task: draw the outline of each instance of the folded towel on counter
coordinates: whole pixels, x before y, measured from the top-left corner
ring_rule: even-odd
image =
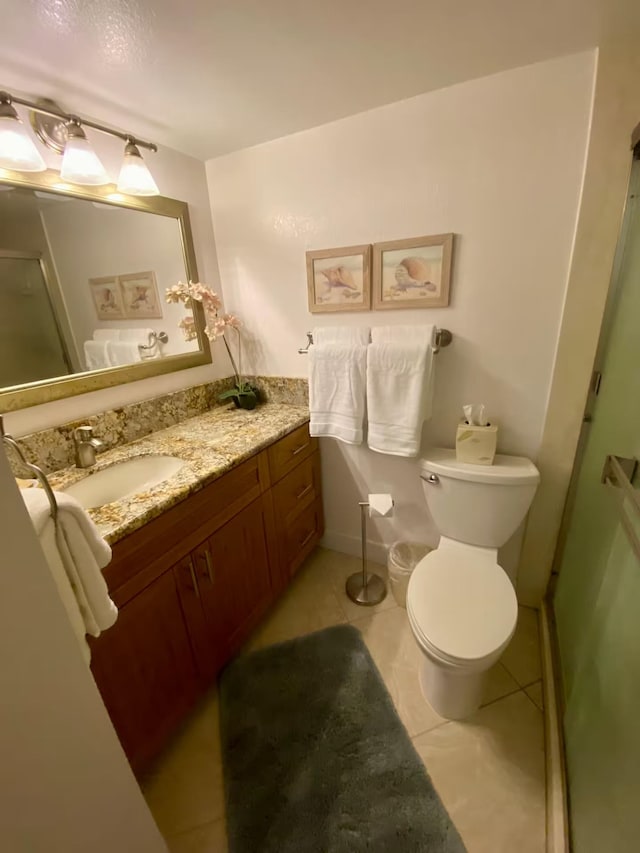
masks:
[[[434,379],[434,346],[436,330],[432,325],[381,327],[372,329],[372,342],[367,351],[368,445],[373,451],[393,455],[413,457],[419,455],[423,422],[431,416]]]
[[[107,340],[88,340],[84,342],[84,355],[87,370],[97,370],[107,368],[112,366],[110,360],[108,348],[110,342]]]
[[[310,435],[315,436],[333,437],[349,444],[361,444],[363,439],[363,428],[365,409],[366,365],[366,353],[369,336],[369,328],[343,327],[321,327],[313,330],[313,343],[309,348],[309,381]]]
[[[95,524],[75,499],[65,493],[55,492],[58,508],[58,523],[56,527],[51,516],[51,508],[45,492],[41,489],[28,489],[20,491],[41,544],[46,559],[56,583],[71,623],[88,661],[89,650],[85,637],[86,633],[96,637],[104,630],[112,626],[116,620],[118,611],[109,596],[102,570],[111,560],[111,548],[104,540]]]
[[[138,343],[132,341],[117,340],[106,342],[108,357],[111,366],[119,366],[126,365],[138,362],[142,360],[142,358]]]

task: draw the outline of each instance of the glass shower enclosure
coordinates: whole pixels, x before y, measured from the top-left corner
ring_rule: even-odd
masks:
[[[601,344],[588,432],[574,478],[571,506],[566,521],[564,545],[559,561],[559,574],[552,602],[558,637],[563,700],[563,722],[569,797],[570,836],[574,853],[629,853],[640,850],[640,499],[638,462],[640,449],[640,160],[635,158]]]

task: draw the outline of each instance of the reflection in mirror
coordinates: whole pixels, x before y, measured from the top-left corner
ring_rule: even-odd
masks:
[[[0,389],[90,371],[97,371],[199,351],[198,341],[186,341],[179,325],[190,312],[183,304],[166,304],[165,288],[188,279],[178,218],[35,190],[0,184]]]

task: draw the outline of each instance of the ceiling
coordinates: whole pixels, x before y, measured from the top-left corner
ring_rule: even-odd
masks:
[[[0,0],[0,87],[55,98],[64,108],[107,122],[202,159],[206,159],[417,94],[517,66],[593,47],[612,35],[640,29],[640,3],[632,0],[462,0],[453,3],[427,0],[195,0]]]

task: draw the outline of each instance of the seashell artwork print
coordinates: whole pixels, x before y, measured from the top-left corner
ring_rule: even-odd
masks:
[[[370,303],[370,247],[363,246],[321,251],[307,252],[307,268],[309,299],[309,311],[314,312],[369,309]]]
[[[436,236],[374,244],[374,304],[377,309],[393,308],[436,307],[445,307],[448,303],[448,295],[453,235],[440,235]]]

